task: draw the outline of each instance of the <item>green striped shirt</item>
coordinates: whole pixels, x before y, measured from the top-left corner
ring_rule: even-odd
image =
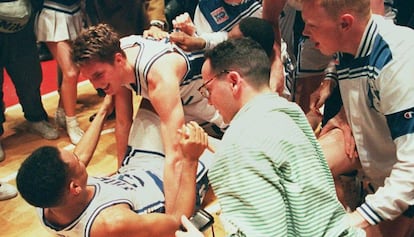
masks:
[[[312,237],[325,236],[365,236],[361,231],[348,228],[344,219],[345,211],[336,196],[333,180],[320,146],[304,114],[297,105],[284,99],[273,93],[268,93],[257,96],[244,106],[235,116],[225,134],[216,153],[216,160],[212,168],[209,172],[209,177],[214,191],[217,196],[222,209],[222,217],[233,225],[236,231],[230,231],[229,235],[258,237],[265,236],[297,237],[306,236]]]

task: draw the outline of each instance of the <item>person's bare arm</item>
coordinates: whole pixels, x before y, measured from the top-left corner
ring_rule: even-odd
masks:
[[[284,87],[284,83],[283,64],[281,58],[281,35],[279,25],[279,17],[287,1],[288,0],[263,0],[262,4],[263,8],[263,18],[271,23],[272,23],[275,35],[274,52],[271,68],[271,72],[270,85],[272,89],[280,94],[282,94]]]
[[[119,92],[115,95],[115,105],[116,119],[115,132],[117,152],[118,164],[118,168],[120,167],[126,151],[128,143],[128,137],[130,129],[132,124],[133,116],[132,93],[128,88],[121,87]]]
[[[178,187],[182,178],[180,175],[176,175],[172,176],[171,174],[181,174],[180,160],[183,156],[182,152],[179,145],[179,137],[176,131],[181,128],[184,123],[184,113],[181,100],[179,85],[187,70],[186,62],[182,56],[176,53],[170,53],[163,56],[156,61],[150,69],[147,79],[148,83],[148,93],[150,101],[160,118],[161,124],[161,134],[165,150],[165,167],[171,170],[171,173],[164,172],[164,178],[165,182],[164,189],[166,201],[166,211],[174,210],[177,196]]]
[[[179,161],[174,165],[179,169],[170,170],[170,167],[165,166],[164,175],[170,177],[177,176],[181,176],[178,186],[178,190],[174,190],[177,197],[173,200],[166,200],[171,208],[165,211],[168,214],[172,214],[179,221],[181,216],[185,214],[188,218],[194,211],[196,191],[196,181],[198,160],[201,155],[208,146],[208,135],[195,121],[191,121],[178,130],[180,140],[179,143],[183,155]],[[167,185],[171,181],[166,181],[164,178],[164,184]]]
[[[101,211],[92,225],[90,236],[93,237],[152,237],[156,236],[161,237],[174,236],[174,232],[178,229],[180,224],[179,220],[172,215],[161,214],[155,213],[139,215],[130,209],[130,207],[126,204],[119,204],[117,205],[111,206]]]
[[[106,116],[110,114],[113,109],[112,96],[107,95],[104,100],[96,116],[79,142],[75,148],[74,152],[79,159],[87,166],[92,157],[95,150],[100,137],[100,135]]]
[[[310,104],[309,109],[312,111],[317,111],[324,105],[326,101],[332,93],[333,90],[336,85],[335,86],[335,81],[331,79],[326,79],[321,82],[321,83],[319,87],[310,95]]]

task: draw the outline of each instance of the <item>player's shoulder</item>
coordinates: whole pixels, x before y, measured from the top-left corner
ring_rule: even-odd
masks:
[[[129,205],[123,203],[109,206],[101,210],[97,215],[95,219],[92,224],[90,236],[94,237],[99,236],[105,237],[110,236],[120,236],[119,233],[122,233],[128,227],[130,220],[135,216],[139,216],[134,212],[132,211]]]

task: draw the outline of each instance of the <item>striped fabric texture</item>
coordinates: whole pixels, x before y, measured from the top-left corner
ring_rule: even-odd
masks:
[[[258,95],[240,110],[230,124],[217,151],[213,167],[209,172],[209,177],[214,191],[217,196],[222,209],[222,218],[225,223],[230,223],[232,230],[227,229],[229,236],[250,236],[254,237],[267,236],[295,237],[304,236],[314,237],[321,236],[366,236],[362,231],[349,228],[344,220],[345,211],[337,198],[332,177],[321,149],[311,128],[305,116],[297,105],[286,100],[273,93]]]

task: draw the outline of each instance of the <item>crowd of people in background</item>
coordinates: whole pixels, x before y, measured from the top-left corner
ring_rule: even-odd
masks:
[[[17,177],[17,188],[7,183],[0,183],[0,200],[12,199],[19,193],[27,202],[35,207],[44,226],[59,235],[96,236],[105,233],[111,236],[166,236],[189,237],[203,235],[187,221],[201,206],[205,192],[210,187],[216,196],[221,209],[220,217],[227,236],[333,236],[413,237],[414,230],[414,84],[411,79],[414,69],[410,63],[414,56],[414,4],[399,0],[157,0],[124,1],[106,0],[44,0],[40,5],[38,1],[18,0],[27,9],[26,20],[0,25],[0,66],[7,71],[14,85],[30,131],[48,139],[58,139],[60,127],[64,128],[70,140],[76,147],[73,153],[51,146],[36,149],[20,167]],[[118,174],[106,177],[89,177],[85,169],[92,157],[103,125],[110,114],[115,114],[114,142],[117,148]],[[53,126],[42,104],[40,92],[42,77],[38,48],[39,43],[45,43],[58,65],[59,102],[56,106]],[[87,78],[105,100],[84,133],[76,118],[77,81],[80,74]],[[133,110],[132,98],[135,94],[142,99],[137,111]],[[109,228],[114,212],[118,214],[116,224]],[[0,143],[0,162],[5,159],[5,153]],[[0,10],[0,22],[13,22],[11,18],[3,18]],[[45,177],[59,177],[44,185]],[[0,123],[5,123],[3,102]],[[92,214],[98,210],[106,210],[98,215]],[[0,125],[0,136],[5,132]],[[38,193],[47,193],[48,199]],[[187,230],[178,230],[182,224]],[[153,230],[153,225],[163,226]]]

